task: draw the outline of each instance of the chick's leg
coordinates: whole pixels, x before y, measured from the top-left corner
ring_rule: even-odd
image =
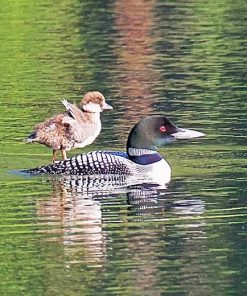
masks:
[[[62,156],[63,160],[67,160],[67,158],[66,151],[63,149],[61,149]]]
[[[57,150],[53,150],[52,162],[55,163],[55,162],[57,158]]]

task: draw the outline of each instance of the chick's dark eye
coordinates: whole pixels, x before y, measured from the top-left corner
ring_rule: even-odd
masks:
[[[162,125],[161,127],[160,125],[160,130],[162,133],[167,131],[166,127]]]

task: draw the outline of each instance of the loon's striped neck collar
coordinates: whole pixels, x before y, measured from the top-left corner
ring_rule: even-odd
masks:
[[[161,160],[163,158],[156,152],[158,151],[146,149],[140,148],[133,148],[129,147],[128,150],[129,159],[138,164],[145,165],[151,164],[157,162]]]
[[[133,148],[129,147],[128,150],[129,157],[130,156],[140,156],[147,155],[156,154],[157,152],[158,151],[148,149],[138,148]]]

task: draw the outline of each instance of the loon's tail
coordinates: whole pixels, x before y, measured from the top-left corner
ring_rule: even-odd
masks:
[[[56,174],[57,167],[55,162],[54,164],[51,164],[38,167],[30,169],[25,169],[20,171],[20,173],[27,175],[33,175],[50,174]]]
[[[37,133],[38,132],[34,131],[25,139],[24,138],[24,142],[29,143],[33,142],[37,140]]]

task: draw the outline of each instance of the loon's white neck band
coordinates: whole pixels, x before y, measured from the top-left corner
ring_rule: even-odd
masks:
[[[132,147],[128,148],[128,154],[131,156],[139,156],[148,155],[155,154],[158,152],[154,150],[153,150],[138,148],[130,148]]]

